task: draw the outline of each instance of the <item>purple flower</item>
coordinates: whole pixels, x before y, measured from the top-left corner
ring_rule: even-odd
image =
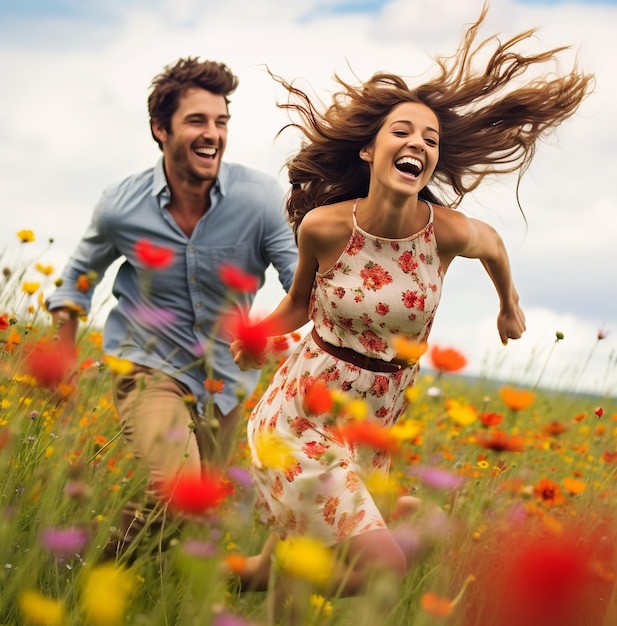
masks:
[[[250,489],[254,486],[253,485],[250,473],[247,469],[236,466],[228,467],[227,474],[231,480],[243,487]]]
[[[152,307],[145,305],[138,305],[133,308],[132,313],[136,320],[146,326],[153,328],[158,328],[171,326],[176,321],[177,317],[174,312],[164,309]]]
[[[58,557],[65,557],[82,551],[87,544],[87,534],[84,528],[70,527],[65,529],[55,528],[48,528],[41,533],[40,540],[41,545]]]
[[[217,555],[217,549],[212,543],[191,539],[184,541],[183,547],[183,551],[190,556],[201,558],[211,558]]]
[[[214,615],[212,622],[212,626],[253,626],[253,622],[250,622],[243,618],[239,616],[226,612],[222,612]]]
[[[452,472],[440,468],[423,466],[412,466],[407,470],[410,475],[415,476],[427,487],[434,489],[446,491],[458,488],[464,483],[465,479],[461,476]]]

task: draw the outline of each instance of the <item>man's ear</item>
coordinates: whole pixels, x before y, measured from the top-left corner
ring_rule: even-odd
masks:
[[[370,163],[373,159],[372,154],[372,147],[370,146],[365,146],[359,151],[359,155],[361,159],[365,161]]]
[[[163,143],[167,140],[168,134],[167,132],[159,122],[153,121],[151,124],[151,130],[152,134],[159,142]]]

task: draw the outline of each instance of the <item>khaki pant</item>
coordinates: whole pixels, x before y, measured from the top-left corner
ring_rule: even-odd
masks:
[[[239,406],[225,416],[214,406],[214,415],[206,418],[198,414],[193,405],[186,402],[189,391],[182,383],[159,371],[137,365],[129,375],[113,377],[112,384],[115,405],[124,428],[125,440],[138,462],[143,462],[148,471],[149,478],[143,503],[129,502],[124,507],[119,526],[119,539],[106,548],[106,554],[121,552],[144,526],[146,518],[160,500],[159,486],[168,482],[180,472],[197,473],[207,466],[222,467],[229,454],[240,412]]]

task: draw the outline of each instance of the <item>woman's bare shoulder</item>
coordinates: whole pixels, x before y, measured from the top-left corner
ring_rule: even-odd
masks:
[[[436,241],[441,254],[456,255],[465,249],[469,241],[470,235],[470,225],[469,218],[458,210],[438,205],[433,205],[434,211],[434,225]]]

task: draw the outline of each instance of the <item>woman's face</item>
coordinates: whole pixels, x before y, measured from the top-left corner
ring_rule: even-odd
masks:
[[[413,102],[405,102],[394,107],[383,123],[372,144],[360,152],[361,158],[370,164],[371,174],[371,184],[376,182],[394,191],[399,191],[406,195],[416,194],[429,183],[437,164],[439,156],[439,122],[434,112],[424,104]]]

